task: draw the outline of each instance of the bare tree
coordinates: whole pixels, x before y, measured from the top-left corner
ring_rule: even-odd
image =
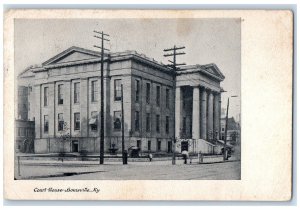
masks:
[[[65,154],[65,143],[69,138],[70,140],[70,129],[67,122],[64,122],[63,125],[63,129],[60,131],[59,132],[60,136],[61,148],[59,155],[59,156],[62,157],[61,159],[63,163],[63,157]]]

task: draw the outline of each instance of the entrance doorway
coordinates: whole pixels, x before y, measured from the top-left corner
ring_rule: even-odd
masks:
[[[170,153],[172,152],[172,141],[168,141],[168,147],[167,145],[168,153]]]
[[[188,141],[182,141],[181,144],[181,152],[184,151],[188,151]]]
[[[137,140],[137,146],[140,150],[141,148],[141,140]]]
[[[72,140],[72,147],[71,145],[72,152],[78,152],[79,151],[78,148],[79,148],[78,145],[78,140],[74,140],[73,142]]]

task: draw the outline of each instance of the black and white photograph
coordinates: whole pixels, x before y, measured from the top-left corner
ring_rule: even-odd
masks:
[[[4,127],[3,155],[4,161],[4,194],[6,199],[22,200],[157,201],[290,201],[293,195],[293,69],[293,13],[288,10],[159,10],[43,9],[8,9],[4,15]]]
[[[79,180],[239,180],[241,176],[241,84],[241,18],[200,18],[186,19],[17,19],[14,26],[15,96],[17,101],[15,105],[15,179]]]

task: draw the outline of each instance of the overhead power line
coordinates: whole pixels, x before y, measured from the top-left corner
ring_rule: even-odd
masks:
[[[185,49],[185,46],[178,47],[177,48],[175,44],[173,48],[164,49],[163,51],[166,52],[168,52],[168,54],[164,54],[164,57],[171,57],[174,59],[172,60],[167,60],[172,64],[165,65],[168,67],[172,68],[174,72],[173,77],[174,83],[173,94],[176,98],[176,70],[178,69],[178,65],[179,66],[187,65],[184,63],[179,63],[175,62],[177,61],[176,59],[178,55],[183,55],[186,53],[184,52],[177,52],[177,50],[180,50]],[[174,165],[176,164],[175,159],[175,153],[176,135],[176,123],[174,122],[173,125],[174,125],[173,130],[174,139],[173,142],[173,151],[172,164]],[[176,110],[174,110],[173,114],[173,118],[175,122],[175,114]],[[176,100],[174,100],[174,103],[176,103]],[[175,105],[174,106],[175,108]]]
[[[104,51],[110,51],[104,47],[104,41],[110,41],[103,36],[110,36],[102,31],[101,32],[94,30],[94,33],[99,34],[100,34],[100,36],[94,35],[94,37],[101,40],[101,46],[94,45],[94,47],[102,49],[101,50],[101,94],[100,98],[101,102],[100,108],[101,106],[100,113],[100,164],[103,164],[104,162],[104,77],[103,73],[104,69]]]

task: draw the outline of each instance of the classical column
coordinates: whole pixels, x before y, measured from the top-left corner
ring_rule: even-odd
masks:
[[[207,136],[208,134],[207,138],[209,139],[212,139],[213,137],[213,106],[214,98],[213,93],[211,90],[208,95],[208,106],[207,110],[208,112],[207,116],[208,120],[207,125]]]
[[[219,123],[220,119],[219,112],[219,97],[220,97],[219,93],[215,93],[214,98],[214,102],[213,117],[214,121],[213,123],[214,137],[218,138],[219,135],[216,136],[216,134],[219,134]]]
[[[181,138],[180,137],[181,120],[181,116],[182,112],[181,114],[182,104],[182,98],[181,87],[176,87],[175,105],[175,137]]]
[[[201,96],[201,112],[200,110],[201,120],[200,122],[201,126],[201,139],[207,139],[207,113],[206,115],[207,111],[207,93],[205,89],[203,89]]]
[[[35,102],[37,103],[33,104],[33,110],[35,118],[35,135],[36,139],[42,138],[43,129],[44,123],[44,117],[42,113],[42,86],[39,84],[35,85],[34,86],[34,90]],[[36,147],[35,150],[36,152]]]
[[[219,115],[219,123],[218,121],[219,129],[219,139],[221,139],[221,101],[222,101],[221,97],[221,93],[219,93],[219,105],[218,109]]]
[[[193,87],[193,103],[192,120],[192,138],[195,139],[199,139],[200,137],[200,102],[200,87],[196,86],[198,87]]]

